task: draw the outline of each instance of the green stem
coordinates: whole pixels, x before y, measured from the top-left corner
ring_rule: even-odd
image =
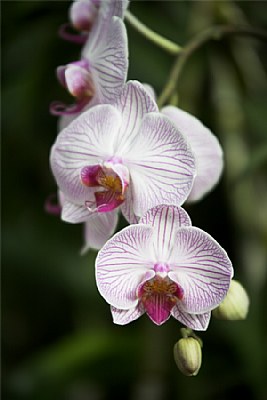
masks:
[[[142,34],[148,39],[168,52],[173,55],[176,55],[181,52],[182,48],[180,46],[173,42],[163,37],[150,29],[136,18],[135,16],[128,11],[127,10],[125,17],[128,22],[140,33]]]
[[[258,39],[267,41],[267,32],[260,29],[255,28],[248,26],[243,27],[228,25],[220,25],[209,28],[200,33],[188,42],[188,43],[180,52],[176,60],[170,73],[169,78],[158,100],[158,105],[160,109],[172,95],[175,89],[177,88],[179,79],[185,64],[191,55],[202,46],[207,42],[211,40],[219,40],[228,35],[250,36]]]

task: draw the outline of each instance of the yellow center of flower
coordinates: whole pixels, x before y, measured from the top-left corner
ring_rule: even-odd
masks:
[[[141,295],[145,297],[145,298],[149,295],[154,294],[169,295],[176,302],[177,300],[177,285],[168,278],[161,279],[163,278],[155,276],[156,277],[148,281],[146,281],[142,287],[143,294]],[[171,296],[175,294],[176,296]]]
[[[104,176],[99,177],[98,182],[99,180],[99,184],[109,190],[110,190],[115,193],[121,193],[122,191],[122,184],[120,178],[117,176],[108,175],[104,175]]]

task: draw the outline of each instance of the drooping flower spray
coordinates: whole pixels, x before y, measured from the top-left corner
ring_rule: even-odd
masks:
[[[57,68],[57,77],[62,86],[76,99],[71,106],[57,102],[51,103],[51,112],[62,117],[59,123],[60,131],[51,149],[50,164],[58,188],[59,206],[53,209],[60,212],[62,220],[71,223],[85,223],[85,242],[83,254],[91,248],[100,250],[96,259],[96,283],[100,293],[110,306],[114,323],[121,325],[127,324],[146,314],[153,323],[160,326],[172,317],[182,324],[182,339],[174,346],[174,358],[179,369],[186,375],[193,376],[197,374],[202,363],[201,352],[202,342],[192,330],[203,331],[207,329],[212,314],[231,319],[244,318],[247,312],[249,301],[244,289],[232,281],[233,267],[225,250],[207,233],[191,224],[190,217],[182,207],[186,202],[199,200],[214,188],[221,176],[224,163],[223,150],[216,136],[195,117],[169,103],[184,64],[194,48],[191,44],[184,48],[160,36],[145,26],[128,11],[129,1],[117,0],[75,0],[69,9],[70,23],[61,28],[61,36],[84,46],[77,60]],[[137,81],[126,81],[128,69],[128,42],[124,18],[148,39],[173,55],[179,55],[168,82],[157,100],[153,88]],[[130,225],[114,234],[121,212]],[[199,47],[212,36],[207,35],[200,39],[195,38],[195,48]],[[222,27],[219,33],[223,36],[226,31]],[[234,314],[235,306],[240,310]],[[237,298],[233,292],[238,290]]]

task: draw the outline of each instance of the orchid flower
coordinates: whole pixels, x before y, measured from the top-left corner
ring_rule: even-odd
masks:
[[[123,18],[126,10],[128,6],[129,2],[128,0],[75,0],[71,5],[69,10],[69,14],[70,24],[65,24],[60,27],[59,33],[62,38],[69,41],[80,44],[84,44],[88,38],[89,33],[98,19],[98,15],[101,18],[99,19],[107,21],[114,16],[118,17]],[[70,27],[72,27],[80,33],[76,34],[68,32]]]
[[[84,112],[70,123],[58,136],[51,152],[51,166],[59,188],[64,193],[64,202],[61,216],[63,220],[73,223],[85,222],[93,213],[107,213],[120,208],[127,220],[131,223],[135,222],[150,208],[161,203],[181,205],[186,199],[191,189],[195,172],[194,157],[189,146],[181,134],[169,120],[158,112],[157,105],[139,82],[130,81],[125,86],[120,96],[115,103],[98,105]]]
[[[82,111],[86,107],[101,103],[110,103],[115,97],[119,95],[126,80],[128,68],[128,47],[126,29],[122,20],[118,17],[113,17],[107,20],[99,16],[82,51],[81,59],[57,68],[57,77],[62,86],[66,88],[72,96],[76,99],[76,103],[68,106],[60,102],[51,103],[50,110],[53,115],[61,115],[76,114]]]
[[[180,207],[160,205],[151,209],[140,219],[139,224],[128,226],[111,238],[99,252],[96,261],[96,280],[99,292],[111,306],[114,323],[124,325],[136,319],[146,313],[155,324],[161,325],[171,316],[190,328],[196,330],[203,330],[207,329],[212,309],[219,305],[226,295],[233,275],[233,269],[230,261],[225,251],[211,236],[202,230],[192,226],[188,214]]]

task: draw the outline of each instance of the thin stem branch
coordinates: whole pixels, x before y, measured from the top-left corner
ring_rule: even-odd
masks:
[[[211,40],[219,40],[226,36],[232,35],[247,36],[262,40],[267,41],[267,32],[259,29],[248,26],[219,25],[210,28],[200,33],[188,42],[188,43],[180,52],[176,60],[170,73],[169,78],[158,100],[158,106],[162,107],[171,96],[178,85],[179,78],[186,63],[190,56],[207,42]]]
[[[154,43],[162,48],[169,53],[173,55],[177,55],[182,49],[180,46],[170,40],[163,37],[157,33],[153,31],[144,24],[138,20],[135,16],[128,11],[127,11],[125,15],[126,20],[140,33],[142,34],[148,39]]]

